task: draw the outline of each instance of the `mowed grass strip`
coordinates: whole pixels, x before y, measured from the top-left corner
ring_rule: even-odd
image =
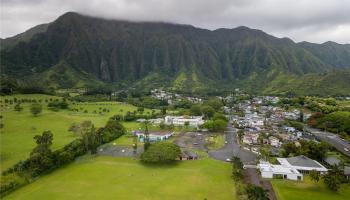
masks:
[[[118,102],[79,103],[74,105],[72,103],[69,107],[78,109],[82,108],[82,110],[78,112],[66,110],[61,110],[57,112],[47,109],[47,103],[45,103],[45,99],[55,99],[60,97],[44,95],[15,95],[11,96],[2,96],[1,98],[3,107],[1,107],[1,114],[3,118],[4,127],[1,129],[0,140],[0,161],[1,172],[20,160],[26,159],[29,154],[35,145],[34,136],[41,133],[46,130],[50,130],[54,134],[53,149],[56,149],[64,146],[75,138],[74,134],[68,131],[69,127],[74,123],[79,123],[86,120],[92,121],[96,127],[100,127],[104,126],[108,119],[115,114],[126,114],[127,111],[134,111],[138,109],[134,106]],[[14,104],[5,106],[4,99],[15,99],[31,99],[42,100],[43,112],[37,117],[32,116],[30,112],[30,103],[22,103],[21,105],[24,109],[20,112],[14,111]],[[128,130],[137,129],[141,124],[134,122],[126,122],[125,125]],[[103,114],[99,114],[98,111],[108,108],[109,112],[103,112]],[[148,109],[145,109],[145,112],[152,112]],[[89,113],[83,113],[86,109]],[[92,113],[96,110],[97,114]]]
[[[87,160],[74,163],[69,165],[43,177],[32,183],[8,195],[3,199],[23,199],[27,200],[48,199],[85,199],[83,200],[96,199],[151,200],[170,200],[174,199],[199,200],[207,199],[224,200],[231,200],[235,199],[234,184],[230,177],[231,169],[230,164],[208,159],[192,161],[182,161],[175,165],[156,165],[149,166],[141,164],[138,160],[134,160],[130,158],[100,157],[95,157]]]
[[[284,180],[275,180],[277,179],[271,181],[275,192],[277,196],[278,200],[317,200],[350,200],[350,184],[343,184],[341,188],[338,192],[333,192],[324,185],[323,180],[321,180],[317,183],[312,182],[307,176],[304,181],[300,182]]]

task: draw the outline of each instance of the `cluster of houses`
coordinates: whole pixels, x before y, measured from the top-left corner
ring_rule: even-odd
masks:
[[[282,122],[286,119],[291,119],[295,120],[299,119],[300,115],[299,110],[286,111],[282,108],[273,105],[279,101],[278,97],[256,97],[250,100],[243,101],[237,105],[240,111],[240,115],[235,115],[231,118],[234,123],[236,127],[244,130],[244,134],[242,138],[242,143],[250,148],[258,148],[262,144],[268,144],[273,147],[274,152],[278,152],[278,150],[284,142],[288,142],[292,141],[296,142],[300,139],[313,139],[310,134],[296,129],[296,128],[288,126],[280,126]],[[309,115],[305,113],[304,117],[308,117]],[[272,102],[272,106],[266,102]]]
[[[203,101],[202,99],[198,97],[186,96],[181,96],[180,94],[168,92],[161,89],[154,89],[150,91],[152,97],[161,100],[166,100],[168,103],[170,105],[177,101],[181,101],[185,99],[193,103],[200,103]]]

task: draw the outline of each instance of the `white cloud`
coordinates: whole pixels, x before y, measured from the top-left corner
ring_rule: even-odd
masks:
[[[7,37],[19,33],[29,28],[38,24],[52,21],[60,15],[68,11],[74,11],[89,15],[95,16],[142,21],[160,21],[190,24],[204,28],[214,29],[223,27],[228,28],[232,28],[242,25],[253,28],[257,28],[274,35],[282,37],[289,37],[296,41],[326,42],[330,40],[342,43],[350,43],[349,31],[350,27],[350,0],[232,0],[91,0],[89,1],[83,0],[1,0],[1,28],[0,37]]]

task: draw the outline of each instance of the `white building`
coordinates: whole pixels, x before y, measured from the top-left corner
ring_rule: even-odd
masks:
[[[293,180],[303,180],[303,175],[297,170],[291,167],[287,167],[282,165],[274,165],[268,162],[260,161],[259,165],[258,163],[258,169],[260,170],[262,178],[277,178]]]
[[[170,124],[182,126],[184,126],[187,122],[189,126],[193,126],[197,127],[205,123],[202,116],[190,116],[186,117],[182,116],[166,116],[165,119],[165,124],[171,125]]]
[[[326,173],[328,170],[318,162],[309,158],[305,156],[301,155],[301,156],[292,157],[288,158],[277,158],[277,159],[280,164],[281,165],[274,165],[268,162],[262,161],[258,164],[258,168],[260,171],[263,178],[278,178],[294,180],[303,180],[303,174],[308,173],[313,170],[314,170],[322,174]]]
[[[161,132],[150,132],[149,135],[149,140],[154,142],[157,141],[162,141],[166,140],[171,137],[174,133],[175,132],[169,131],[165,131]],[[140,142],[144,142],[144,140],[146,136],[144,132],[135,131],[134,134],[135,135],[137,136]]]

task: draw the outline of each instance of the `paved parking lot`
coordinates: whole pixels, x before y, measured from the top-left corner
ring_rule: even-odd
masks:
[[[100,155],[104,155],[118,157],[137,157],[141,154],[143,153],[143,148],[142,146],[138,147],[136,154],[131,146],[124,146],[114,145],[110,143],[107,144],[105,144],[99,147],[98,150],[97,154]]]
[[[244,149],[238,144],[235,136],[236,132],[234,128],[233,129],[231,124],[229,124],[225,132],[225,139],[227,142],[224,147],[218,150],[213,151],[209,151],[209,156],[213,158],[218,160],[225,161],[228,159],[232,158],[232,156],[236,156],[239,157],[244,164],[255,164],[256,156],[256,154]]]

